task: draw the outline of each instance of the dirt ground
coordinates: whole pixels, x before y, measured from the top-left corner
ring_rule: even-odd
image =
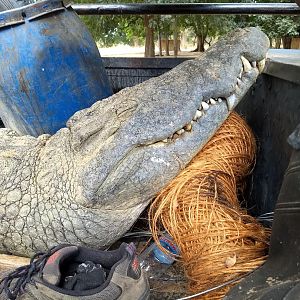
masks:
[[[108,48],[98,47],[100,52],[101,56],[106,57],[144,57],[144,47],[132,47],[128,45],[118,45],[116,46],[110,47]],[[192,52],[194,49],[194,47],[187,47],[181,49],[178,54],[178,57],[196,57],[201,53],[197,52]],[[168,58],[174,58],[173,51],[170,51],[170,56],[166,56],[164,52],[163,53],[163,57]],[[155,52],[157,57],[159,54],[158,49],[157,48]]]

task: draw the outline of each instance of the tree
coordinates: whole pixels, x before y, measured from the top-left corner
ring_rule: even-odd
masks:
[[[145,37],[143,17],[141,16],[129,16],[111,15],[107,16],[80,16],[86,25],[96,41],[102,46],[110,46],[121,43],[127,44],[131,45],[137,42],[143,43]],[[106,4],[109,3],[118,3],[122,1],[116,0],[101,0],[96,3]],[[90,0],[75,0],[76,3],[90,3]],[[128,2],[127,3],[137,2],[140,0],[124,0],[122,3]]]
[[[161,16],[156,16],[157,31],[158,35],[159,55],[162,56],[162,39],[165,43],[166,53],[167,56],[171,55],[169,53],[169,38],[171,34],[172,28],[172,16],[168,15],[159,15]]]
[[[128,44],[145,43],[145,57],[153,57],[155,54],[155,40],[158,40],[160,55],[162,55],[162,39],[164,38],[166,42],[166,54],[169,55],[169,46],[168,41],[173,35],[174,43],[174,54],[176,55],[179,48],[177,44],[177,40],[180,36],[180,32],[184,29],[188,28],[192,30],[197,41],[196,51],[205,51],[205,45],[209,43],[214,39],[226,33],[236,27],[258,26],[268,35],[270,39],[277,42],[278,47],[283,40],[284,47],[290,47],[290,40],[292,36],[299,35],[300,25],[300,18],[295,16],[278,16],[262,15],[254,16],[250,15],[246,16],[219,16],[199,15],[179,16],[169,15],[155,16],[151,15],[139,16],[123,16],[111,15],[109,16],[83,16],[82,18],[88,27],[96,41],[101,45],[108,46],[121,43]],[[157,3],[181,3],[182,0],[112,0],[99,0],[98,3]],[[226,0],[202,0],[201,2],[207,3],[216,2],[222,3],[227,2],[283,2],[280,0],[236,0],[232,1]],[[87,3],[91,0],[74,0],[78,3]],[[198,2],[197,0],[190,0],[189,3]]]
[[[160,50],[160,55],[162,55],[161,42],[161,41],[163,37],[165,43],[166,49],[166,55],[169,56],[169,49],[170,51],[169,43],[169,39],[173,36],[174,43],[174,47],[172,50],[174,50],[174,55],[177,56],[179,50],[179,46],[178,41],[180,38],[180,34],[181,30],[185,28],[183,23],[182,22],[182,18],[175,15],[164,15],[160,16],[156,16],[157,32],[157,37],[159,42],[158,42]]]
[[[253,26],[258,26],[267,34],[270,39],[272,46],[272,41],[275,41],[275,47],[279,49],[282,39],[284,48],[290,48],[291,41],[291,37],[299,35],[300,29],[300,17],[296,16],[269,15],[268,15],[259,15],[255,16],[239,16],[235,18],[235,22],[237,27]],[[243,2],[272,2],[293,2],[295,1],[273,0],[258,0],[254,1],[252,0]]]
[[[234,26],[233,22],[231,17],[223,16],[211,16],[193,15],[186,19],[186,25],[192,29],[196,37],[197,41],[197,46],[195,51],[205,52],[205,44],[208,38],[215,38],[226,33],[231,30]]]
[[[275,47],[279,48],[281,44],[282,39],[284,48],[290,48],[291,37],[299,35],[300,25],[300,17],[284,16],[258,15],[260,16],[253,16],[248,18],[248,22],[242,21],[244,22],[236,22],[238,27],[251,26],[259,26],[268,36],[271,42],[271,47],[275,40]]]
[[[153,57],[155,56],[155,52],[154,29],[154,23],[153,25],[154,16],[150,15],[145,15],[144,18],[145,36],[145,52],[144,56],[147,57]]]
[[[280,46],[280,41],[282,38],[284,48],[290,48],[291,41],[291,37],[299,35],[299,18],[288,16],[257,16],[256,21],[257,25],[260,26],[263,31],[268,35],[271,40],[275,39],[277,42],[276,47],[279,48]]]
[[[155,16],[155,20],[158,43],[159,51],[159,56],[163,56],[163,44],[166,48],[166,55],[169,56],[169,42],[168,44],[169,39],[170,25],[171,24],[169,20],[171,17],[172,16],[162,15],[157,15],[159,16]]]

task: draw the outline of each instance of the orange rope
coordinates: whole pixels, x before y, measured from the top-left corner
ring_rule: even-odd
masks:
[[[259,224],[257,220],[247,214],[245,210],[240,207],[238,196],[242,191],[245,177],[251,173],[254,165],[256,149],[254,136],[244,120],[236,113],[232,113],[212,138],[190,163],[157,197],[151,205],[149,213],[152,235],[157,242],[162,229],[167,230],[180,248],[182,262],[188,279],[191,292],[198,292],[241,276],[259,266],[265,261],[268,245],[269,231]],[[227,287],[219,291],[210,293],[200,299],[221,299],[229,288]]]

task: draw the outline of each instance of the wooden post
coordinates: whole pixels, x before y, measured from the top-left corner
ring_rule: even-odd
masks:
[[[177,57],[178,55],[178,31],[177,20],[177,16],[175,16],[174,19],[174,56]]]
[[[144,18],[144,22],[146,38],[145,43],[145,52],[144,56],[147,57],[155,57],[155,52],[154,35],[154,30],[151,25],[151,22],[150,22],[153,17],[154,16],[149,15],[145,15]]]
[[[169,47],[169,36],[170,35],[166,34],[166,56],[170,56]]]
[[[12,271],[17,268],[21,266],[29,264],[30,260],[29,258],[22,257],[10,255],[2,254],[0,254],[0,278],[2,277],[3,273],[8,271]]]
[[[162,47],[162,35],[160,31],[158,35],[158,40],[159,52],[159,56],[163,56]]]

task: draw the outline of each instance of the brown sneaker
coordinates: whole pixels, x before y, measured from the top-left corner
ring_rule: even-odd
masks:
[[[110,251],[103,251],[95,250],[79,246],[67,245],[60,245],[43,254],[36,254],[32,259],[29,265],[20,267],[3,278],[0,283],[0,299],[33,299],[44,300],[57,299],[72,300],[76,299],[91,300],[101,299],[102,300],[120,300],[149,299],[150,290],[147,278],[141,269],[135,251],[135,246],[132,244],[128,245],[123,243],[118,250]]]

